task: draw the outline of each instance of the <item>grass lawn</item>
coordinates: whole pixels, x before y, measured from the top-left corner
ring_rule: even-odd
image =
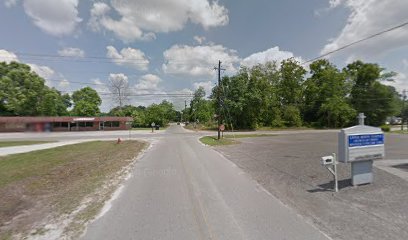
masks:
[[[64,225],[64,233],[75,238],[83,229],[84,224],[95,216],[114,191],[120,182],[120,176],[124,175],[126,167],[133,163],[137,155],[146,147],[148,143],[137,141],[125,141],[117,145],[115,141],[95,141],[33,152],[0,157],[0,239],[12,239],[18,234],[23,234],[16,237],[21,239],[28,235],[46,234],[49,230],[46,226],[47,222],[42,222],[46,219],[54,223],[64,222],[60,219],[70,216],[69,224]]]
[[[230,134],[224,135],[224,138],[243,138],[260,137],[267,137],[276,136],[273,134],[255,134],[257,133],[249,134],[234,134],[228,133]]]
[[[398,130],[394,131],[389,132],[391,133],[406,134],[408,134],[408,130]]]
[[[0,141],[0,147],[9,147],[13,146],[30,145],[39,144],[55,142],[53,141]]]
[[[227,138],[223,138],[219,140],[218,141],[217,136],[207,136],[200,138],[200,141],[205,144],[211,146],[216,146],[229,145],[238,143],[240,142]]]
[[[237,139],[242,138],[261,137],[267,137],[276,136],[272,134],[259,134],[253,133],[255,134],[232,134],[224,135],[224,137],[219,140],[218,141],[217,136],[207,136],[200,138],[200,141],[205,144],[207,145],[214,146],[218,146],[236,144],[241,142],[234,140]]]

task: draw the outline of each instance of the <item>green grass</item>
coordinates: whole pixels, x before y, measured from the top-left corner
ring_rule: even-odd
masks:
[[[200,141],[205,144],[211,146],[219,146],[235,144],[239,143],[240,142],[227,138],[223,138],[219,140],[218,141],[216,136],[206,136],[201,138],[200,137]]]
[[[51,143],[56,141],[0,141],[0,147],[9,147],[14,146],[31,145],[38,144]]]
[[[408,134],[408,130],[398,130],[394,131],[391,131],[391,133],[404,134]]]
[[[255,130],[260,131],[282,131],[299,130],[308,130],[315,129],[317,128],[301,127],[282,127],[278,128],[274,127],[260,127]]]
[[[219,146],[235,144],[239,143],[241,142],[234,140],[237,139],[244,138],[263,137],[267,137],[276,136],[272,134],[258,134],[254,133],[252,134],[231,134],[225,135],[219,140],[218,141],[217,136],[207,136],[200,138],[200,141],[205,144],[211,146]]]
[[[249,134],[234,134],[230,133],[226,135],[224,135],[224,138],[244,138],[261,137],[267,137],[276,136],[273,134],[255,134],[257,133]]]
[[[32,231],[32,227],[39,228],[34,220],[41,220],[50,215],[56,217],[71,213],[78,208],[82,201],[96,194],[96,200],[91,202],[90,206],[80,213],[87,219],[91,219],[103,205],[100,199],[108,199],[110,194],[115,190],[114,186],[109,187],[105,194],[98,194],[101,188],[106,182],[116,178],[120,171],[134,161],[135,157],[146,147],[147,143],[136,141],[124,141],[120,144],[116,144],[116,141],[96,141],[31,152],[0,157],[0,225],[9,222],[0,233],[0,239],[7,238],[11,231],[14,235],[19,233],[26,234]],[[24,212],[31,213],[22,217],[22,221],[10,221]],[[40,210],[32,210],[37,205],[43,206]]]

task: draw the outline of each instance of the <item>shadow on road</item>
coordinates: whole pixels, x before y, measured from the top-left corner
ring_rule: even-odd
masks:
[[[306,191],[310,193],[323,192],[330,192],[334,191],[334,181],[330,181],[330,182],[318,185],[318,188],[308,190]],[[339,190],[350,187],[352,187],[351,180],[352,179],[346,179],[338,181],[338,186]]]

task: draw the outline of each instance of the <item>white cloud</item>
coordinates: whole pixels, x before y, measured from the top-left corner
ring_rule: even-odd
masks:
[[[4,62],[9,63],[13,61],[19,62],[17,61],[19,61],[17,55],[12,52],[6,51],[8,50],[0,49],[0,62]]]
[[[280,48],[276,46],[265,51],[255,53],[247,57],[241,61],[241,65],[248,67],[252,67],[258,64],[264,64],[268,62],[275,61],[279,64],[284,60],[294,57],[294,53],[287,51],[282,51],[278,49]],[[294,58],[300,62],[302,61],[300,57],[298,57]]]
[[[57,36],[69,35],[74,31],[78,23],[82,21],[78,16],[78,0],[57,0],[59,1],[51,0],[24,0],[24,9],[26,13],[33,21],[35,25],[45,32],[52,35]]]
[[[10,8],[16,5],[18,1],[19,0],[5,0],[5,2],[4,3],[7,8]]]
[[[71,57],[77,57],[81,58],[85,57],[85,52],[81,49],[77,48],[73,48],[69,47],[70,48],[64,48],[58,51],[58,53],[60,56]]]
[[[341,1],[331,1],[330,3],[333,8],[341,5],[349,8],[351,12],[348,18],[345,26],[337,37],[331,40],[321,51],[322,54],[332,51],[350,43],[364,38],[400,24],[406,19],[406,13],[408,10],[408,1],[404,0],[345,0]],[[348,59],[365,58],[377,56],[391,50],[408,45],[407,39],[408,37],[408,28],[404,27],[390,32],[356,45],[340,53],[348,57]]]
[[[201,45],[202,44],[203,44],[206,39],[204,36],[194,36],[194,39],[197,43]]]
[[[121,73],[116,74],[112,73],[109,76],[109,80],[113,82],[125,82],[127,85],[128,81],[128,77],[125,74]]]
[[[407,59],[403,59],[402,61],[404,69],[407,69],[408,67],[408,60]]]
[[[146,74],[141,77],[138,82],[134,87],[136,95],[137,94],[141,94],[158,93],[162,92],[159,87],[159,85],[162,81],[162,79],[156,75],[152,74]]]
[[[58,86],[64,88],[68,87],[70,83],[64,77],[61,73],[58,73],[51,68],[47,66],[40,65],[31,63],[24,63],[30,66],[32,72],[34,72],[45,80],[45,84],[50,87],[56,86],[57,85],[52,82],[56,82],[59,81],[59,82]],[[9,63],[12,61],[20,62],[17,55],[15,53],[2,49],[0,49],[0,62],[4,62]]]
[[[61,88],[64,88],[65,89],[69,87],[70,86],[70,82],[66,79],[62,79],[64,80],[61,80],[58,86]]]
[[[193,83],[193,86],[196,91],[199,87],[203,87],[205,91],[206,95],[206,96],[210,96],[212,92],[212,90],[215,85],[212,81],[209,81],[205,82],[201,82]]]
[[[218,61],[221,60],[223,68],[227,69],[227,73],[234,73],[237,69],[235,65],[241,61],[235,50],[231,50],[226,48],[221,45],[194,46],[180,45],[174,45],[163,53],[165,62],[162,66],[163,71],[168,74],[181,75],[194,78],[190,80],[196,81],[200,78],[213,79],[216,73],[213,67],[218,65]]]
[[[113,32],[117,37],[125,42],[131,42],[137,40],[152,40],[157,36],[153,33],[177,31],[183,29],[186,23],[190,21],[197,24],[201,24],[206,30],[211,27],[222,26],[228,24],[228,10],[223,6],[219,5],[218,1],[200,0],[189,1],[183,0],[169,0],[165,1],[159,0],[112,0],[110,6],[102,2],[95,2],[91,11],[91,17],[88,24],[92,30],[97,31],[107,30]],[[112,8],[120,18],[113,18],[110,14],[113,12]]]
[[[394,81],[390,82],[386,81],[387,82],[382,82],[386,85],[394,86],[399,93],[400,93],[405,89],[407,89],[408,83],[408,78],[407,74],[401,73],[403,72],[398,72],[398,74],[395,78],[394,76]]]
[[[141,50],[132,48],[123,48],[120,52],[120,54],[116,49],[116,48],[112,46],[108,46],[107,48],[107,52],[106,57],[111,58],[114,63],[121,66],[125,66],[132,67],[141,71],[145,71],[148,70],[149,62],[145,55]]]
[[[47,66],[43,66],[35,64],[28,64],[33,72],[37,73],[39,76],[47,80],[51,79],[51,78],[55,77],[56,74],[54,70]]]
[[[330,0],[329,2],[330,8],[335,8],[344,3],[345,0]]]

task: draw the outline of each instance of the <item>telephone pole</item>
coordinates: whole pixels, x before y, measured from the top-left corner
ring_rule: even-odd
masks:
[[[184,118],[184,122],[186,125],[187,120],[186,122],[186,115],[185,117],[186,113],[187,102],[185,99],[185,106],[183,114]]]
[[[218,70],[218,92],[217,96],[218,100],[218,111],[217,115],[218,125],[218,141],[220,138],[220,127],[222,122],[221,119],[221,110],[222,106],[221,99],[221,70],[226,70],[222,68],[221,67],[222,62],[220,61],[219,60],[218,67],[213,68],[216,70]]]
[[[404,129],[404,120],[406,120],[404,115],[405,113],[405,103],[407,96],[407,90],[404,89],[403,91],[402,98],[403,98],[401,114],[401,131],[405,130]]]

